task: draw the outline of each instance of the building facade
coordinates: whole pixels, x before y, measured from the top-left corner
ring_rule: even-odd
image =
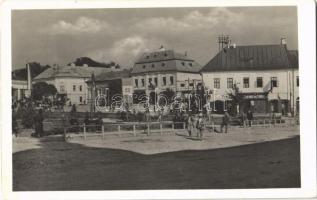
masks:
[[[147,53],[144,53],[135,63],[132,70],[131,75],[133,82],[133,87],[134,95],[138,96],[147,95],[153,103],[153,98],[162,92],[170,90],[178,94],[185,93],[189,93],[198,84],[202,83],[201,75],[199,73],[201,66],[195,61],[191,58],[184,54],[177,53],[172,50],[166,50],[161,48],[159,51]]]
[[[56,66],[46,70],[34,78],[33,82],[45,82],[53,85],[57,88],[58,95],[67,96],[68,102],[70,104],[77,104],[75,105],[84,104],[88,104],[88,88],[86,83],[91,77],[93,72],[96,75],[109,71],[112,69],[96,67],[80,66]]]
[[[125,70],[117,71],[105,72],[98,75],[94,77],[94,80],[90,79],[86,81],[88,88],[88,99],[97,99],[97,101],[91,102],[91,106],[98,111],[108,111],[111,106],[117,106],[123,102],[127,103],[131,105],[132,103],[132,95],[133,91],[132,80],[130,76],[131,69],[123,69]],[[92,106],[97,103],[99,105]],[[117,101],[118,105],[115,105]]]
[[[12,80],[12,96],[13,100],[18,101],[16,100],[20,100],[24,97],[25,97],[28,90],[28,84],[26,80]]]
[[[276,112],[284,114],[282,115],[297,113],[299,112],[299,84],[298,61],[298,55],[297,51],[290,51],[285,44],[280,44],[276,45],[233,46],[227,47],[223,49],[202,68],[201,72],[205,86],[211,93],[209,101],[214,111],[221,111],[233,109],[237,109],[236,113],[245,112],[249,109],[257,113],[263,113]],[[231,107],[233,103],[232,95],[239,93],[241,100],[235,108]]]

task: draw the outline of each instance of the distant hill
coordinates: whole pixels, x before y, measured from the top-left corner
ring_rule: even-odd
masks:
[[[51,67],[52,66],[46,65],[41,65],[40,63],[36,62],[32,62],[28,64],[30,64],[31,72],[31,77],[33,78],[35,77],[47,69]],[[27,80],[27,71],[26,66],[25,68],[17,69],[12,71],[12,79],[15,80]]]
[[[77,58],[74,62],[71,62],[77,66],[83,66],[85,64],[89,66],[90,67],[98,67],[109,68],[113,67],[117,68],[121,68],[122,67],[118,64],[112,61],[108,63],[98,62],[88,57],[79,57],[81,58]],[[71,64],[72,63],[68,63],[69,67]]]

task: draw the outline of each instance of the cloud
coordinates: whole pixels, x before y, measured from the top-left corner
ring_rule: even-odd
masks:
[[[93,18],[85,17],[81,16],[73,23],[62,20],[61,20],[50,26],[44,28],[42,31],[53,34],[75,35],[77,34],[86,33],[97,33],[109,27],[109,25],[107,22],[98,20]]]
[[[128,65],[132,65],[133,63],[142,53],[150,51],[156,48],[158,49],[162,43],[163,41],[154,38],[148,39],[150,38],[145,38],[141,36],[140,36],[135,35],[120,39],[114,42],[112,46],[108,48],[104,48],[89,52],[84,55],[87,56],[99,61],[106,62],[108,62],[112,60],[119,63],[127,66]]]

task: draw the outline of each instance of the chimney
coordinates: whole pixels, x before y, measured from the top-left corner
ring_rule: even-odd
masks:
[[[285,36],[284,38],[283,36],[280,40],[280,44],[282,45],[286,45],[287,44]]]

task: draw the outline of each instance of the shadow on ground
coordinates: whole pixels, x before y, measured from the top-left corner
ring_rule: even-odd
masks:
[[[144,155],[124,150],[88,147],[77,144],[67,143],[61,140],[50,140],[43,138],[40,143],[41,148],[18,152],[13,154],[13,190],[18,191],[97,190],[127,190],[150,189],[220,189],[275,188],[287,188],[300,187],[300,157],[299,136],[288,139],[214,150],[191,150],[148,155]]]

